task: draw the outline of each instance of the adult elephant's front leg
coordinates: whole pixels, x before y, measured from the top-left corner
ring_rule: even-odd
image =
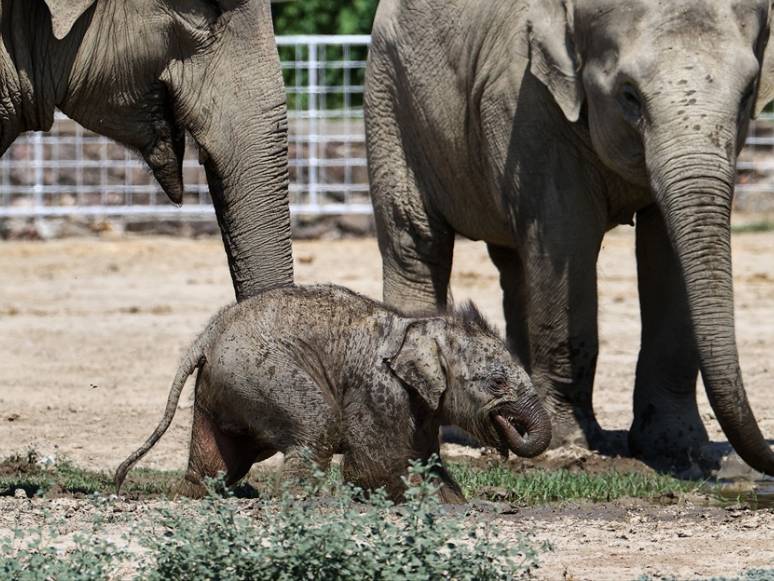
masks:
[[[391,65],[377,51],[372,53],[369,62],[370,87],[365,96],[366,126],[369,177],[376,229],[383,266],[383,299],[387,304],[409,312],[427,312],[447,306],[455,233],[436,212],[429,208],[426,202],[433,190],[428,179],[420,180],[425,161],[416,157],[416,151],[408,151],[403,145],[413,139],[413,134],[403,135],[404,131],[411,131],[411,124],[402,126],[398,121],[401,117],[395,97],[387,86],[376,81],[387,75]]]
[[[533,237],[527,244],[528,323],[530,342],[532,378],[551,415],[553,429],[552,448],[572,443],[593,448],[601,444],[601,430],[592,409],[592,391],[598,353],[596,263],[603,233],[603,228],[595,235],[588,234],[595,229],[587,224],[582,228],[568,224],[562,227],[554,223]]]
[[[638,362],[634,396],[634,417],[629,436],[631,453],[671,466],[685,467],[709,439],[698,412],[696,397],[696,383],[699,366],[698,357],[682,273],[667,234],[661,213],[655,205],[637,214],[637,257],[642,326],[641,349]]]

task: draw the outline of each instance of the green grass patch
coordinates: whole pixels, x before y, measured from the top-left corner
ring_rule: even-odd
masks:
[[[30,451],[25,455],[14,455],[0,462],[0,496],[10,496],[20,489],[24,490],[28,497],[39,496],[51,497],[62,496],[89,496],[95,494],[109,495],[115,492],[112,473],[87,470],[77,467],[67,460],[60,459],[51,465],[44,464],[35,452]],[[182,475],[179,471],[162,471],[147,469],[136,469],[122,491],[123,494],[131,498],[148,497],[165,497],[171,495],[173,487]]]
[[[677,494],[695,491],[700,487],[697,483],[682,481],[669,476],[654,474],[608,472],[596,474],[570,472],[569,470],[514,472],[505,465],[493,465],[483,469],[468,464],[452,463],[448,468],[462,488],[467,497],[493,497],[523,505],[535,505],[568,500],[588,500],[596,502],[605,502],[627,497],[636,498],[652,498],[667,494]]]
[[[696,491],[701,488],[700,484],[683,481],[665,475],[612,472],[595,474],[570,472],[566,470],[515,472],[506,464],[494,464],[483,467],[469,463],[451,462],[449,469],[468,499],[481,498],[497,499],[524,505],[536,505],[559,501],[584,499],[596,502],[610,501],[625,497],[648,498]],[[0,462],[0,496],[11,496],[21,488],[29,496],[45,497],[107,495],[113,494],[115,490],[111,473],[82,469],[61,458],[51,465],[43,464],[35,451],[23,455],[15,455]],[[137,499],[173,497],[176,485],[183,476],[180,471],[163,471],[138,468],[131,472],[122,489],[122,495]],[[284,485],[280,471],[257,472],[251,482],[240,485],[231,493],[240,498],[276,498],[281,496]],[[342,484],[339,467],[332,467],[326,474],[326,487],[333,488]]]
[[[774,221],[764,220],[744,224],[732,225],[732,233],[758,233],[774,231]]]

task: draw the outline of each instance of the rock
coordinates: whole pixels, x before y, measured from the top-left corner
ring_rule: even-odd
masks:
[[[750,467],[740,458],[736,452],[731,452],[723,457],[720,461],[720,468],[715,476],[721,480],[734,480],[757,481],[762,479],[763,475]]]
[[[18,218],[0,219],[0,239],[9,240],[38,240],[39,238],[37,230],[34,225],[33,221],[29,219]]]
[[[328,240],[340,237],[334,217],[330,216],[318,216],[312,217],[304,216],[300,216],[293,219],[292,230],[293,238],[297,240],[324,239]]]
[[[40,466],[45,468],[49,468],[55,466],[57,462],[56,461],[56,457],[53,455],[44,455],[39,458],[36,463]]]
[[[14,491],[14,498],[21,499],[27,499],[28,497],[27,492],[23,489],[19,488]]]
[[[360,237],[372,235],[375,231],[374,219],[371,215],[363,214],[351,214],[349,215],[342,215],[337,222],[337,226],[342,233]]]

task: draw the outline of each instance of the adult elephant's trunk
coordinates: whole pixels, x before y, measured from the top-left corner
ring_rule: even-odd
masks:
[[[228,259],[231,275],[238,300],[242,300],[272,286],[291,284],[293,280],[288,191],[287,152],[287,128],[284,105],[277,105],[272,110],[255,112],[255,118],[238,122],[241,130],[234,131],[232,143],[223,144],[205,137],[198,141],[205,152],[204,164],[209,186]]]
[[[180,122],[189,130],[199,146],[224,243],[237,298],[241,300],[269,287],[291,284],[293,280],[288,189],[287,125],[286,98],[271,22],[269,3],[261,0],[217,0],[223,12],[219,20],[218,45],[201,56],[196,56],[170,69],[167,83],[173,90]]]
[[[655,153],[649,161],[651,184],[662,212],[684,276],[702,375],[711,406],[729,441],[742,458],[753,468],[770,475],[774,474],[774,457],[758,426],[748,402],[742,380],[735,335],[730,233],[730,214],[735,175],[733,146],[709,150],[706,142],[698,146],[689,137],[648,148]]]

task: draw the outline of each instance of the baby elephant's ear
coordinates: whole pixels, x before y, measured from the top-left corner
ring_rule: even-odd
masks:
[[[408,387],[414,390],[433,411],[438,409],[441,397],[446,389],[447,383],[445,360],[441,348],[441,343],[445,343],[446,322],[440,319],[413,321],[406,328],[402,343],[395,353],[385,358],[385,362],[391,371]]]

